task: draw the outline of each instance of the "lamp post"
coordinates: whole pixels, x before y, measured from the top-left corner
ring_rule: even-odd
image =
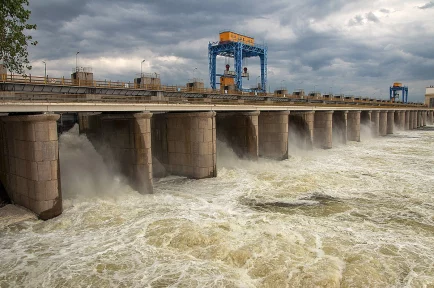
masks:
[[[142,65],[145,61],[146,60],[142,60],[141,63],[141,70],[140,77],[143,77],[142,66]]]
[[[195,80],[195,71],[199,68],[195,67],[193,71],[193,82],[197,82]]]
[[[44,83],[46,83],[47,77],[46,66],[46,62],[45,61],[41,61],[44,63]]]
[[[77,51],[76,54],[76,72],[78,72],[78,54],[81,52]]]

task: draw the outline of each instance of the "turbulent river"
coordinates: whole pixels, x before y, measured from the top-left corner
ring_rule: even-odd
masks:
[[[280,162],[262,159],[257,162],[238,160],[230,149],[220,142],[218,146],[218,178],[194,180],[171,176],[154,181],[155,194],[141,195],[131,189],[122,178],[110,172],[84,135],[78,136],[75,131],[61,135],[60,149],[64,211],[61,216],[48,221],[30,220],[0,228],[0,287],[434,287],[434,127],[427,127],[423,130],[399,132],[387,137],[371,139],[364,132],[360,143],[350,142],[346,145],[337,145],[331,150],[300,151],[291,146],[291,158]]]

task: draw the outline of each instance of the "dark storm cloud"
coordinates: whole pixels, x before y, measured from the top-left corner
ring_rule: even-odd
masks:
[[[431,1],[427,3],[417,8],[421,9],[425,9],[432,8],[434,7],[434,1]]]
[[[331,82],[345,91],[347,83],[363,86],[367,78],[384,86],[397,77],[405,80],[434,79],[429,68],[432,58],[433,38],[417,36],[397,39],[380,38],[382,44],[368,43],[369,36],[357,38],[349,37],[340,29],[347,29],[350,36],[352,30],[384,25],[382,18],[395,9],[389,7],[374,11],[353,8],[363,6],[364,1],[335,0],[331,1],[314,0],[298,1],[275,0],[263,1],[258,0],[244,1],[221,0],[217,1],[185,0],[180,1],[160,0],[141,1],[137,0],[120,1],[110,0],[77,1],[57,0],[31,0],[32,22],[38,25],[38,30],[31,34],[40,42],[38,46],[30,48],[31,57],[37,64],[33,73],[37,73],[41,60],[48,60],[49,67],[56,65],[56,69],[52,73],[68,76],[75,60],[75,51],[80,51],[79,57],[80,65],[86,66],[94,62],[95,79],[131,80],[140,69],[141,59],[147,59],[143,67],[146,72],[159,72],[164,84],[185,84],[186,80],[192,77],[194,68],[198,67],[195,77],[203,78],[208,86],[208,66],[207,47],[209,41],[218,41],[218,32],[228,29],[254,36],[257,42],[266,42],[269,48],[269,80],[271,88],[276,87],[284,80],[288,86],[293,88],[301,85],[312,86],[317,85],[329,88]],[[344,14],[342,25],[323,31],[312,26],[321,21],[330,21]],[[259,70],[256,59],[249,61],[250,80],[245,85],[253,85]],[[408,24],[401,33],[411,35],[410,31],[424,31],[423,26],[413,26]],[[431,7],[432,1],[418,8],[425,9]],[[345,11],[348,7],[352,9],[352,15]],[[390,49],[383,49],[389,44],[393,44]],[[126,63],[113,63],[120,59]],[[423,46],[419,44],[423,37]]]

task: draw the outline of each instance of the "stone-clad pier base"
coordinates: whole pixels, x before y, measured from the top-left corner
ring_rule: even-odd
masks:
[[[387,134],[393,134],[394,132],[394,127],[395,111],[391,110],[389,110],[387,116]]]
[[[36,115],[4,116],[0,117],[0,179],[13,203],[27,208],[33,212],[41,219],[46,220],[57,216],[62,213],[62,198],[60,182],[59,151],[58,147],[57,120],[60,115],[50,114],[40,114]]]
[[[259,156],[279,160],[288,159],[288,132],[289,111],[279,111],[277,112],[260,112],[258,119],[258,130],[259,139],[258,137],[259,147]]]
[[[328,149],[332,149],[332,130],[333,120],[332,116],[334,111],[316,111],[314,115],[314,146],[319,148]]]
[[[386,136],[387,134],[387,129],[388,125],[387,124],[388,116],[388,112],[383,110],[379,112],[379,135],[382,136]]]
[[[348,114],[348,140],[351,141],[355,141],[360,142],[360,127],[361,115],[361,111],[349,111]]]
[[[374,137],[378,137],[380,135],[379,131],[380,127],[380,111],[376,110],[375,110],[371,112],[371,130],[372,134]]]

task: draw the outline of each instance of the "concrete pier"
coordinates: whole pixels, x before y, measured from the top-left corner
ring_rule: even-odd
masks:
[[[279,160],[288,159],[288,141],[289,117],[290,111],[280,111],[278,112],[261,112],[258,118],[259,152],[259,156]]]
[[[394,123],[395,111],[391,110],[389,112],[388,110],[387,121],[387,134],[393,134],[394,130]]]
[[[371,112],[371,130],[372,134],[374,137],[378,137],[380,134],[380,111],[376,110]]]
[[[62,213],[62,197],[60,184],[59,159],[57,125],[56,121],[59,119],[59,115],[51,114],[40,114],[38,115],[8,116],[0,116],[0,179],[7,192],[9,197],[13,203],[27,208],[33,212],[41,219],[46,220],[57,216]]]
[[[387,126],[388,120],[388,112],[383,110],[379,112],[379,135],[381,136],[385,136],[387,135],[387,131],[388,125]]]
[[[289,116],[289,133],[292,141],[297,142],[296,145],[300,148],[304,149],[309,150],[313,148],[314,124],[314,116],[315,112],[313,111],[302,112],[298,111],[293,111]]]
[[[394,116],[394,120],[395,128],[398,130],[404,130],[405,128],[405,111],[399,110],[397,112],[396,110]]]
[[[165,127],[166,131],[159,131],[160,135],[166,135],[166,138],[160,137],[162,141],[160,144],[163,147],[167,145],[167,156],[159,159],[169,173],[176,175],[184,176],[195,179],[199,179],[213,177],[217,177],[216,158],[216,112],[192,112],[190,113],[168,113],[161,117],[160,115],[160,120],[164,119],[162,125],[160,122],[160,127]],[[159,133],[153,129],[153,134]],[[158,143],[155,137],[153,142]]]
[[[429,124],[432,125],[434,124],[434,111],[429,111],[429,117],[428,115],[429,120]]]
[[[427,123],[426,119],[427,121],[427,111],[422,111],[422,126],[426,126],[426,121]]]
[[[260,113],[258,110],[253,112],[219,112],[216,117],[217,129],[217,139],[228,143],[228,144],[240,158],[245,158],[255,160],[259,157],[258,126],[258,117]]]
[[[348,111],[335,111],[332,116],[333,120],[333,140],[340,142],[338,143],[346,144],[348,139],[347,134],[348,136]]]
[[[314,146],[325,149],[332,149],[332,126],[333,120],[332,116],[334,111],[316,111],[314,115]]]
[[[405,110],[405,115],[404,119],[405,117],[404,122],[405,120],[404,126],[404,130],[409,130],[410,128],[410,115],[411,113],[408,109],[406,112]]]
[[[421,126],[421,115],[420,111],[416,111],[416,128],[422,127]]]
[[[108,114],[100,114],[100,121],[101,125],[100,130],[100,139],[106,148],[108,148],[115,164],[122,174],[127,177],[129,183],[133,188],[141,193],[152,193],[153,189],[151,137],[151,128],[150,121],[152,113],[142,112],[144,113]]]
[[[348,114],[348,135],[348,140],[351,141],[355,141],[360,142],[360,131],[361,111],[349,111]]]

